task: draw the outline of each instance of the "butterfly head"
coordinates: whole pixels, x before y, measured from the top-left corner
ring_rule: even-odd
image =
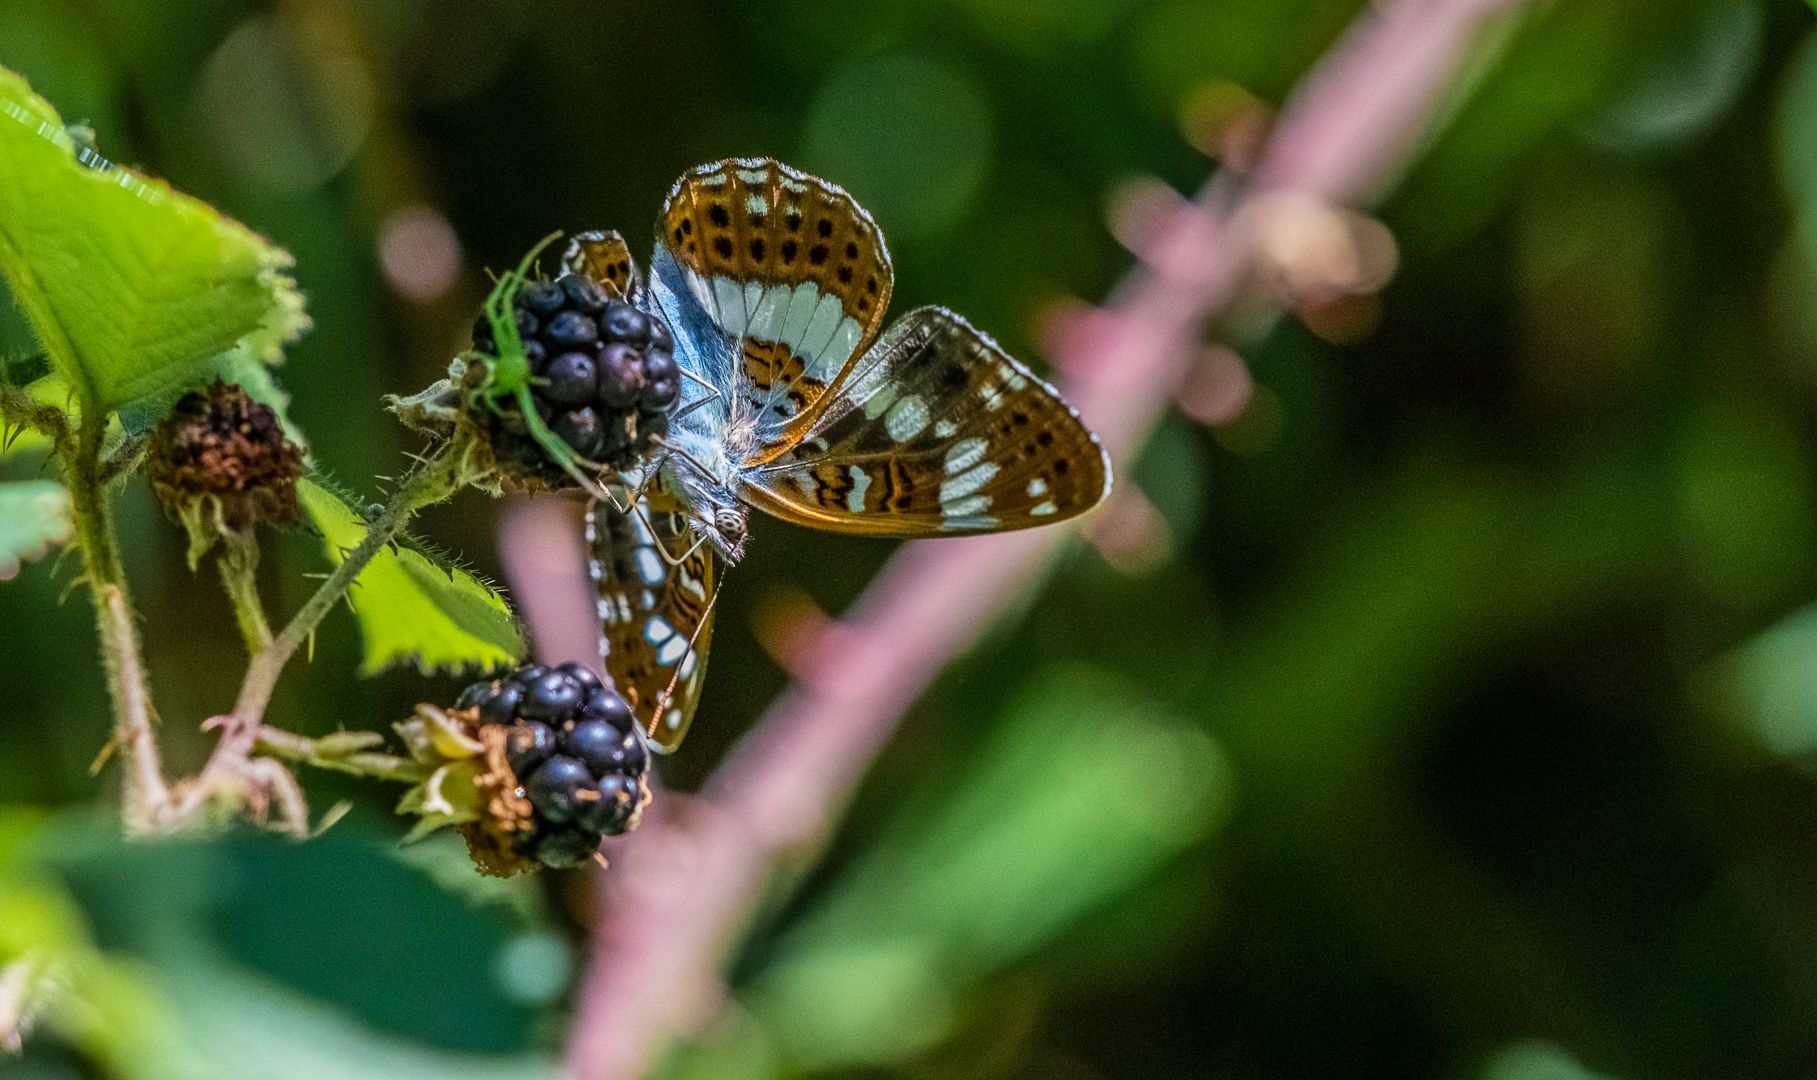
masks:
[[[726,558],[729,563],[735,563],[741,558],[747,534],[746,516],[743,507],[735,505],[713,509],[711,523],[704,522],[698,515],[695,519],[696,527],[702,529],[707,538]]]
[[[676,432],[663,471],[665,485],[678,493],[686,506],[691,525],[732,565],[741,559],[747,534],[747,508],[737,496],[734,472],[723,451],[723,444],[710,439],[697,439],[684,432]]]

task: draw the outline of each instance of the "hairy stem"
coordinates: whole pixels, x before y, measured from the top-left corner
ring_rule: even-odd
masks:
[[[369,525],[365,539],[350,552],[283,629],[255,654],[248,668],[233,712],[218,721],[223,733],[201,774],[187,786],[164,826],[170,831],[184,826],[217,793],[244,789],[249,757],[261,737],[262,718],[283,668],[378,552],[394,541],[417,510],[451,496],[458,486],[454,470],[461,448],[452,443],[408,473],[393,499]]]
[[[217,560],[217,567],[250,655],[256,657],[271,645],[273,638],[257,589],[256,573],[261,553],[256,538],[249,530],[232,532],[225,537],[225,549]]]
[[[124,576],[107,507],[102,446],[106,431],[105,411],[87,401],[82,410],[83,421],[73,436],[58,439],[57,450],[67,473],[76,537],[84,555],[86,580],[93,591],[98,631],[115,717],[114,743],[127,755],[125,812],[129,831],[147,832],[169,812],[171,800],[163,775],[152,724],[153,712]]]

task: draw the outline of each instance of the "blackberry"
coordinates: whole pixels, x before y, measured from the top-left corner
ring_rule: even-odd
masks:
[[[599,460],[608,444],[608,433],[595,410],[589,407],[571,410],[554,416],[548,422],[549,430],[582,457],[591,460]]]
[[[642,771],[647,756],[637,735],[623,731],[602,720],[583,720],[562,733],[560,741],[562,751],[580,761],[595,775],[638,773]]]
[[[602,349],[596,363],[597,390],[600,401],[610,408],[623,409],[637,405],[643,392],[645,375],[643,358],[631,345],[613,342]]]
[[[530,678],[515,680],[525,687],[524,699],[517,710],[521,718],[557,722],[570,719],[582,701],[583,691],[581,684],[568,673],[559,669],[552,669]]]
[[[591,857],[603,836],[620,834],[634,827],[647,794],[648,755],[629,706],[612,685],[576,663],[553,666],[529,665],[503,678],[466,687],[457,700],[458,709],[476,709],[483,724],[498,726],[482,730],[482,741],[502,750],[503,784],[528,806],[527,824],[520,824],[502,840],[514,859],[555,867],[578,865]]]
[[[614,775],[600,780],[596,789],[600,798],[587,802],[580,811],[579,822],[583,827],[605,835],[612,835],[624,832],[637,811],[641,795],[637,785],[626,777]]]
[[[595,783],[586,764],[577,759],[564,756],[556,756],[547,760],[522,782],[526,795],[539,814],[547,820],[558,824],[572,820],[581,807],[580,790]]]
[[[557,738],[553,730],[544,724],[532,721],[517,724],[508,729],[506,737],[506,747],[509,763],[514,773],[525,777],[557,752]]]
[[[531,392],[539,414],[553,433],[583,458],[622,470],[632,466],[652,449],[652,439],[668,433],[668,409],[680,398],[681,376],[674,359],[674,337],[661,318],[624,301],[609,298],[597,281],[583,274],[569,273],[554,281],[531,282],[517,292],[512,311],[533,377]],[[483,409],[480,416],[499,459],[554,487],[571,486],[572,480],[531,437],[514,401],[501,399],[497,411]],[[473,328],[475,351],[496,357],[497,347],[490,322],[482,315]]]
[[[549,364],[544,376],[549,382],[543,389],[543,396],[558,404],[576,408],[588,406],[600,395],[596,359],[592,353],[574,351],[560,354]]]
[[[604,720],[622,732],[630,732],[635,722],[628,703],[613,690],[596,686],[589,694],[583,705],[583,715],[588,718]]]

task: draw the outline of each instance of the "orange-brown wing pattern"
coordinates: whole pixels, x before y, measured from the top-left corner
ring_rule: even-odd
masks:
[[[674,254],[689,290],[713,322],[741,344],[738,391],[757,414],[760,441],[780,448],[810,424],[817,405],[853,358],[862,354],[881,326],[894,282],[888,252],[874,221],[843,189],[770,159],[731,159],[698,167],[676,181],[657,223],[658,242]]]
[[[714,589],[714,564],[710,547],[696,544],[684,514],[651,509],[646,501],[638,503],[642,513],[623,513],[609,502],[595,502],[587,515],[587,537],[591,559],[589,568],[597,588],[597,611],[602,625],[601,656],[620,693],[625,696],[654,748],[667,754],[681,743],[697,706],[712,631],[710,610]],[[673,684],[672,697],[658,712],[661,699]],[[659,553],[659,547],[680,564],[673,565]]]
[[[791,522],[841,532],[902,537],[998,532],[1053,523],[1089,510],[1105,497],[1110,476],[1107,458],[1095,438],[1053,389],[956,314],[939,307],[922,307],[903,317],[853,368],[802,441],[766,464],[745,470],[740,495],[752,505]]]
[[[631,299],[641,290],[641,279],[637,266],[623,237],[616,231],[578,233],[571,241],[562,258],[564,270],[593,278],[611,299],[623,301]]]

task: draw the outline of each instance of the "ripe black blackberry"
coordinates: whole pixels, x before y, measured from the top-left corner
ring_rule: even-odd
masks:
[[[456,701],[456,710],[477,709],[479,724],[503,727],[505,757],[518,795],[532,807],[533,828],[515,831],[510,842],[516,856],[551,867],[574,866],[590,858],[604,836],[621,834],[634,827],[647,794],[648,757],[628,704],[607,684],[582,666],[569,662],[555,667],[527,666],[503,678],[468,686]]]
[[[581,273],[567,273],[555,281],[531,282],[517,293],[512,310],[532,376],[531,393],[539,415],[548,428],[583,458],[624,470],[651,450],[651,439],[668,433],[668,408],[679,398],[681,377],[673,355],[673,339],[662,319],[623,301],[609,298],[596,281]],[[487,410],[484,419],[498,457],[558,488],[572,485],[572,479],[532,439],[515,402],[499,401],[500,413]],[[481,354],[497,356],[497,345],[490,322],[482,315],[474,325],[473,346]]]

